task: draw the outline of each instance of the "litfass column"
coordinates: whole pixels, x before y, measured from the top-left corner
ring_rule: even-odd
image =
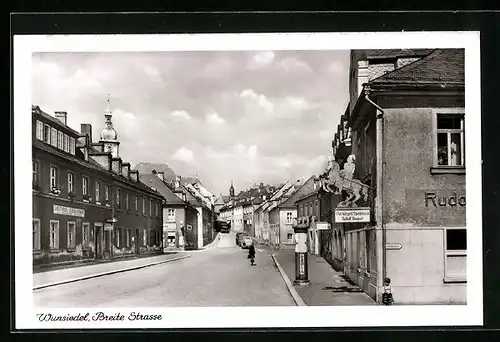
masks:
[[[308,276],[308,261],[307,234],[309,226],[309,220],[306,222],[298,224],[294,227],[295,243],[295,270],[296,276],[294,281],[294,285],[306,285],[310,283]]]

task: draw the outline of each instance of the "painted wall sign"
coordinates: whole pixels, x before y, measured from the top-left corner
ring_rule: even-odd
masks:
[[[330,229],[330,223],[326,222],[320,222],[316,223],[316,229],[319,230],[326,230]]]
[[[304,254],[301,253],[299,256],[299,272],[301,275],[305,274],[305,260]]]
[[[85,210],[83,209],[74,208],[56,205],[54,205],[53,208],[53,213],[55,214],[71,216],[80,217],[85,217]]]
[[[389,250],[400,250],[402,247],[403,246],[399,243],[387,243],[386,245],[386,249]]]
[[[466,196],[459,196],[455,193],[451,196],[439,196],[434,192],[425,192],[425,206],[427,207],[431,206],[438,207],[438,206],[443,207],[449,206],[453,207],[460,206],[466,206]]]
[[[335,223],[353,223],[366,222],[370,222],[370,208],[337,208],[335,211]]]

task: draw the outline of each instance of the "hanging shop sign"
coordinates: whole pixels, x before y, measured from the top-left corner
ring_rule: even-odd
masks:
[[[316,230],[329,230],[330,228],[330,223],[326,222],[317,222],[316,225]]]
[[[62,206],[58,205],[54,205],[53,208],[53,213],[55,214],[71,216],[80,217],[85,217],[85,210],[76,208]]]
[[[352,208],[346,207],[348,208],[339,208],[335,209],[335,223],[359,223],[370,222],[370,208],[365,208],[361,207],[357,208]]]

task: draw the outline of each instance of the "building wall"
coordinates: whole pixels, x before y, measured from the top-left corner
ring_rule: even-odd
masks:
[[[270,243],[274,245],[278,245],[281,243],[280,236],[280,212],[278,208],[275,208],[269,212],[269,226],[268,230],[269,234],[269,239]]]
[[[202,213],[202,227],[203,225],[202,231],[203,237],[202,235],[203,246],[204,246],[212,242],[214,237],[213,222],[213,212],[204,207],[203,206]]]
[[[280,227],[279,231],[280,235],[280,240],[281,244],[288,245],[294,245],[293,233],[294,235],[293,224],[293,219],[297,219],[297,210],[290,208],[283,208],[279,210],[280,219],[279,217],[280,223]],[[287,214],[291,214],[292,220],[289,222]]]
[[[243,207],[241,206],[236,206],[233,211],[234,231],[237,232],[243,232]]]

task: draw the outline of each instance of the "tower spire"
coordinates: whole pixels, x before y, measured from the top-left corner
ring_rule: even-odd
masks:
[[[110,99],[111,95],[109,92],[108,95],[107,100],[106,115],[111,115],[112,113],[110,107]]]

